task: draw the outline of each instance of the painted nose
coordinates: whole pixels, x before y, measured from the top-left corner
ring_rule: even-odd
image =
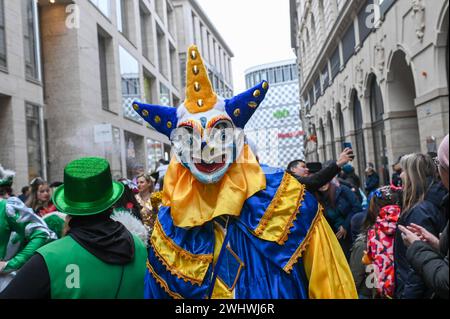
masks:
[[[207,143],[206,142],[202,142],[201,144],[201,148],[202,150],[206,147]]]

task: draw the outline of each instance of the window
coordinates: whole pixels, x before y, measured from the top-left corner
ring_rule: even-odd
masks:
[[[90,2],[96,6],[106,17],[110,17],[110,0],[90,0]]]
[[[160,105],[165,106],[170,106],[171,103],[170,98],[170,91],[164,84],[160,83]]]
[[[321,73],[322,82],[323,88],[324,93],[327,87],[328,89],[329,83],[329,79],[328,64],[326,64]]]
[[[358,154],[357,158],[358,164],[358,175],[363,178],[366,164],[365,153],[365,144],[364,140],[363,121],[361,104],[358,98],[356,90],[353,93],[353,106],[354,126],[356,133],[355,132],[356,144],[356,154]]]
[[[133,109],[131,105],[134,100],[139,100],[141,97],[140,89],[139,66],[138,61],[127,51],[123,47],[119,46],[120,70],[121,74],[122,94],[122,105],[124,116],[125,117],[140,123],[144,123],[141,118]]]
[[[330,60],[331,64],[331,79],[333,80],[339,72],[340,70],[340,58],[339,47],[337,47],[334,51]]]
[[[26,117],[26,126],[28,162],[28,169],[29,179],[31,180],[36,177],[44,177],[45,179],[43,168],[43,154],[42,143],[43,139],[42,132],[42,124],[41,107],[37,105],[26,103],[25,107]]]
[[[290,70],[291,68],[291,66],[284,66],[283,69],[283,81],[288,82],[286,81],[291,81],[292,79]]]
[[[272,68],[268,70],[268,82],[271,83],[275,83],[275,78],[274,69]]]
[[[133,31],[136,31],[132,28],[133,24],[130,22],[134,20],[132,16],[133,12],[133,5],[134,1],[124,0],[116,0],[117,12],[117,26],[119,31],[130,41],[134,40],[134,35]]]
[[[344,63],[345,65],[348,61],[353,55],[355,51],[355,47],[356,43],[355,42],[355,37],[354,26],[355,25],[351,24],[344,36],[342,40],[343,48],[343,55]]]
[[[163,145],[161,142],[147,138],[147,152],[148,170],[149,172],[153,172],[157,170],[159,160],[164,159],[163,152]]]
[[[360,45],[362,45],[372,30],[374,22],[370,17],[373,13],[373,9],[371,10],[373,4],[373,0],[368,0],[364,6],[362,8],[358,14],[358,20],[360,39]]]
[[[145,102],[149,104],[153,104],[157,102],[154,98],[157,94],[155,77],[149,72],[145,70],[144,71],[144,96]]]
[[[164,34],[162,30],[158,27],[157,28],[157,38],[158,58],[158,67],[160,72],[168,79],[168,69],[166,45],[166,39]]]
[[[168,29],[170,34],[173,35],[175,34],[175,15],[174,10],[167,2],[167,13],[168,25]]]
[[[316,99],[316,102],[321,95],[322,95],[322,91],[320,81],[320,77],[317,77],[317,78],[314,83],[314,87]]]
[[[38,52],[39,40],[37,30],[37,3],[33,0],[22,0],[23,8],[23,21],[25,21],[24,26],[24,47],[26,76],[30,79],[40,81],[40,67],[38,59]]]
[[[200,44],[197,32],[197,20],[196,16],[192,13],[192,31],[194,44],[200,47]]]
[[[171,72],[171,78],[172,84],[176,87],[178,87],[178,71],[177,64],[178,66],[177,59],[177,55],[175,47],[174,47],[170,44],[169,43],[170,48],[170,52]]]
[[[144,57],[151,61],[154,59],[153,33],[152,22],[150,13],[143,3],[141,3],[140,8],[141,35],[142,47],[142,53]]]
[[[108,77],[108,48],[111,44],[111,38],[106,36],[105,33],[99,31],[98,34],[99,62],[101,91],[102,107],[104,109],[109,110],[109,100]]]
[[[126,164],[127,178],[132,179],[138,175],[145,172],[145,160],[144,143],[144,139],[142,136],[134,134],[128,131],[124,131],[125,144],[126,150]]]
[[[119,128],[109,125],[111,132],[110,138],[111,136],[110,141],[103,143],[104,151],[104,157],[109,161],[110,165],[112,178],[116,180],[120,179],[122,176],[122,165],[121,152],[122,148],[120,130]]]
[[[164,1],[166,0],[155,0],[155,8],[157,13],[161,20],[162,21],[164,22]]]
[[[180,53],[179,56],[179,61],[181,80],[181,86],[184,87],[186,86],[186,54],[184,53]]]
[[[275,82],[278,83],[283,81],[282,68],[283,67],[278,67],[276,68],[275,77],[276,77]]]
[[[4,67],[5,69],[7,66],[6,38],[5,31],[5,19],[4,4],[4,0],[0,0],[0,68]]]
[[[386,157],[387,152],[384,121],[383,117],[384,113],[384,108],[382,94],[380,89],[377,83],[376,76],[372,74],[370,82],[370,106],[372,125],[373,141],[373,145],[375,152],[375,165],[378,169],[381,181],[385,184],[389,184],[389,172],[387,156]]]
[[[315,104],[317,99],[315,98],[317,98],[314,93],[315,93],[314,91],[314,87],[311,87],[311,88],[309,92],[310,101],[311,107]]]

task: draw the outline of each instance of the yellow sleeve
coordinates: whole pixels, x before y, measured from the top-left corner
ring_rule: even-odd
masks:
[[[358,297],[353,277],[349,266],[344,254],[336,237],[328,223],[323,215],[322,210],[318,212],[317,220],[312,225],[313,228],[308,235],[309,244],[303,254],[304,263],[306,274],[309,280],[309,298],[314,299],[357,299]]]

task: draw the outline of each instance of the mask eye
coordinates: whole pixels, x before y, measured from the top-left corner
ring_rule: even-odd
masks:
[[[230,121],[226,120],[222,120],[218,122],[217,122],[211,130],[210,136],[209,140],[216,145],[226,145],[233,141],[233,137],[234,129],[233,125]]]
[[[200,137],[192,127],[187,126],[183,126],[176,129],[172,132],[171,139],[173,148],[175,152],[179,154],[184,151],[188,150],[192,151],[195,146],[200,142]]]

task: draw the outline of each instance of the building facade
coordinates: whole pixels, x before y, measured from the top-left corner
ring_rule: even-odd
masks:
[[[38,7],[35,1],[10,1],[0,0],[0,163],[6,168],[16,170],[16,176],[14,186],[17,191],[32,178],[46,175],[46,152],[44,136],[44,116],[43,109],[44,101],[43,78],[42,72],[39,31]]]
[[[167,105],[178,105],[182,98],[179,54],[176,30],[175,8],[170,0],[54,0],[30,0],[10,1],[0,0],[0,164],[17,171],[16,190],[35,177],[40,176],[51,181],[62,180],[64,166],[70,161],[81,156],[99,156],[107,158],[110,162],[114,177],[132,177],[139,172],[156,170],[159,159],[169,159],[170,143],[166,137],[158,133],[136,115],[131,108],[131,101],[137,99],[149,103]]]
[[[247,124],[245,130],[246,134],[254,143],[257,148],[257,152],[260,162],[266,164],[276,167],[286,168],[290,161],[299,159],[303,159],[303,132],[300,120],[300,109],[298,85],[298,72],[295,60],[287,60],[258,66],[248,69],[245,73],[247,90],[264,80],[268,81],[270,88],[264,100]]]
[[[290,0],[292,46],[296,52],[300,76],[300,92],[304,124],[308,134],[305,147],[307,160],[322,160],[333,159],[341,151],[343,142],[351,142],[356,154],[355,165],[361,177],[368,162],[374,163],[384,182],[388,182],[391,166],[401,155],[413,152],[434,152],[442,139],[449,132],[448,119],[448,0],[425,1],[421,0],[356,0],[352,1],[334,0],[330,1]]]
[[[177,35],[181,69],[182,88],[185,84],[185,71],[187,48],[193,44],[197,45],[204,61],[205,67],[207,68],[210,80],[216,93],[221,96],[227,98],[233,96],[233,88],[231,59],[234,57],[233,53],[213,24],[199,5],[196,0],[172,0],[175,10],[175,14],[177,26]]]

